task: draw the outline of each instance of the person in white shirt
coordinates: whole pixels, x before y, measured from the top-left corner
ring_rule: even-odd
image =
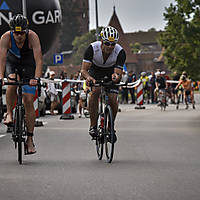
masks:
[[[57,106],[57,105],[59,102],[58,92],[57,91],[55,87],[55,83],[53,82],[49,82],[48,85],[47,89],[47,93],[50,98],[51,102],[51,106],[50,111],[51,115],[54,115],[55,114],[54,111]],[[49,78],[50,80],[54,80],[55,74],[55,72],[54,71],[50,71],[49,76],[50,74],[50,78]]]

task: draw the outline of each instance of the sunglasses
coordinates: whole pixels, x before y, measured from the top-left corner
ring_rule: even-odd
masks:
[[[14,34],[19,35],[23,35],[27,32],[25,31],[15,31]]]
[[[115,46],[117,44],[114,42],[107,42],[107,41],[103,43],[107,46]]]

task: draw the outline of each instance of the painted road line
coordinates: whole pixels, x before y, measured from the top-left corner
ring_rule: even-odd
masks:
[[[2,138],[6,136],[7,135],[0,135],[0,138]]]

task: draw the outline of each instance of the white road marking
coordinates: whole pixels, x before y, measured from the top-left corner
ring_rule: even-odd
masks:
[[[6,136],[7,135],[0,135],[0,138],[2,138]]]

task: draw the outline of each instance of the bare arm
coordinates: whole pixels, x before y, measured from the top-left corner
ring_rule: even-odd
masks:
[[[36,64],[35,77],[41,77],[42,75],[42,69],[43,63],[42,52],[40,42],[38,35],[34,32],[30,30],[29,35],[29,44],[31,49],[32,47],[33,51],[34,57]]]
[[[155,85],[157,89],[158,87],[158,82],[155,82]]]
[[[10,37],[9,32],[5,32],[7,33],[3,34],[0,40],[0,79],[3,79],[4,77],[5,68],[6,62],[7,52],[9,48],[10,41]]]
[[[82,62],[81,74],[84,79],[86,79],[86,85],[90,85],[89,84],[91,80],[94,84],[95,83],[95,79],[89,75],[88,71],[90,68],[92,64],[87,62],[82,61],[84,62]]]
[[[117,83],[121,80],[122,74],[122,69],[118,68],[116,68],[115,67],[114,72],[112,75],[112,81],[116,83]]]
[[[179,81],[179,82],[175,89],[177,90],[182,83],[182,81]]]

